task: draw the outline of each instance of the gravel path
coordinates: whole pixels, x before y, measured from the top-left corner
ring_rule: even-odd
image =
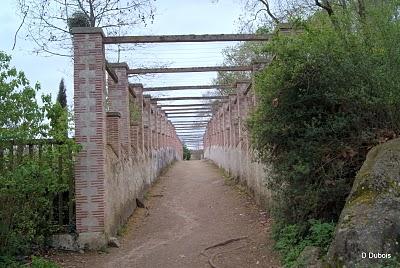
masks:
[[[267,217],[240,188],[232,185],[229,180],[224,178],[220,170],[211,163],[203,160],[177,162],[163,175],[147,194],[146,203],[148,210],[138,208],[127,224],[122,238],[120,238],[121,248],[108,248],[106,252],[70,253],[56,253],[52,258],[56,260],[64,267],[98,267],[115,268],[135,267],[146,268],[213,267],[209,264],[210,256],[215,267],[241,267],[279,267],[277,259],[272,250],[272,243],[270,237],[270,223]],[[243,239],[205,250],[207,247],[236,238]]]

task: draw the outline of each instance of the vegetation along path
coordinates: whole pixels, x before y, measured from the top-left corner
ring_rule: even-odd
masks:
[[[225,178],[219,170],[211,163],[204,160],[181,161],[174,164],[164,175],[160,177],[158,183],[147,193],[146,209],[138,209],[131,218],[124,231],[121,240],[121,248],[109,248],[104,252],[78,253],[53,256],[64,267],[164,267],[272,267],[279,267],[277,259],[272,250],[272,243],[269,237],[270,225],[267,215],[254,204],[251,198]]]

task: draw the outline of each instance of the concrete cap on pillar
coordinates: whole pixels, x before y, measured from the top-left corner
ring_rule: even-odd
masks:
[[[87,34],[98,33],[102,35],[102,37],[105,37],[104,31],[99,27],[73,27],[70,32],[73,34]]]

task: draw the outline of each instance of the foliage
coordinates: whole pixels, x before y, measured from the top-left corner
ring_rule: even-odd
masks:
[[[141,112],[138,105],[134,102],[130,102],[129,108],[130,112],[130,121],[131,125],[135,125],[139,123],[139,119],[141,118]]]
[[[307,222],[307,225],[299,224],[291,224],[283,226],[275,225],[273,235],[276,242],[275,249],[281,253],[285,267],[297,267],[301,265],[297,261],[300,254],[307,246],[313,246],[321,248],[321,254],[325,254],[327,251],[334,233],[335,225],[334,223],[321,222],[321,221],[312,219]]]
[[[77,27],[90,27],[90,22],[87,16],[84,12],[80,11],[76,11],[78,12],[73,13],[71,17],[67,18],[67,22],[70,32],[72,28]]]
[[[43,105],[39,106],[36,101],[36,92],[39,88],[38,83],[33,89],[23,73],[10,66],[10,57],[0,52],[0,148],[1,152],[0,175],[0,201],[2,205],[0,211],[0,256],[13,256],[27,254],[36,248],[43,246],[47,237],[57,230],[52,219],[54,196],[67,192],[71,177],[73,155],[78,151],[78,145],[65,134],[68,129],[67,112],[59,103],[52,105],[50,96],[42,96]],[[31,144],[38,139],[42,146],[29,148],[29,153],[23,147],[27,144]],[[43,138],[52,138],[57,145],[50,144]]]
[[[382,2],[365,1],[365,13],[361,16],[358,9],[351,5],[346,9],[335,10],[335,16],[329,16],[322,12],[318,12],[301,25],[302,31],[295,35],[277,35],[265,48],[265,52],[274,55],[274,61],[264,70],[257,74],[255,88],[259,104],[249,121],[253,144],[263,162],[272,164],[275,175],[266,178],[267,187],[271,189],[275,199],[273,213],[279,228],[294,225],[301,229],[300,236],[304,239],[309,227],[308,220],[315,219],[325,222],[336,222],[344,205],[356,174],[365,159],[368,150],[377,144],[396,137],[400,131],[400,115],[398,111],[400,104],[400,52],[398,42],[400,40],[399,1],[394,0]]]
[[[57,268],[61,267],[59,266],[55,263],[53,261],[47,260],[43,258],[35,256],[31,256],[31,258],[30,267],[35,268]],[[24,264],[20,262],[18,262],[10,258],[5,259],[1,259],[1,255],[0,258],[0,267],[9,268],[20,268],[27,267],[27,264]]]
[[[183,146],[183,160],[190,160],[191,156],[191,152],[186,145],[185,143]]]
[[[58,268],[59,266],[53,262],[48,260],[46,260],[42,258],[34,256],[32,256],[32,260],[31,267],[34,268]]]

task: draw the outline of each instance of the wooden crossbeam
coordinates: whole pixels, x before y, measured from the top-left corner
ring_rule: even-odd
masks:
[[[182,111],[203,111],[201,110],[207,111],[211,111],[209,107],[205,107],[201,108],[190,108],[174,109],[163,109],[161,110],[165,112],[169,113],[167,112]]]
[[[117,82],[118,84],[118,77],[113,68],[112,69],[112,64],[111,64],[106,61],[105,63],[105,67],[107,72],[116,84]]]
[[[184,124],[188,125],[186,124],[201,125],[205,125],[210,121],[208,120],[197,120],[195,121],[176,121],[171,123],[176,124],[174,123],[179,124]]]
[[[201,121],[200,123],[187,121],[179,123],[179,121],[176,123],[173,122],[173,124],[176,126],[206,126],[208,121]]]
[[[205,110],[201,111],[181,111],[183,112],[178,111],[170,112],[166,112],[167,115],[178,114],[189,114],[193,113],[200,114],[208,114],[212,112],[211,110]]]
[[[194,42],[215,42],[238,41],[267,41],[270,39],[270,35],[264,34],[260,35],[252,34],[206,34],[200,35],[191,34],[187,35],[163,35],[141,36],[113,36],[103,37],[103,44],[111,44],[134,43],[171,43]]]
[[[207,67],[192,67],[170,68],[142,68],[128,69],[127,72],[128,75],[138,74],[159,73],[172,73],[193,72],[209,72],[230,71],[252,71],[252,66],[209,66]]]
[[[173,116],[168,116],[168,118],[186,118],[197,117],[195,118],[200,117],[209,117],[212,115],[175,115]]]
[[[192,97],[168,97],[154,98],[151,100],[158,101],[167,101],[184,100],[205,100],[222,99],[228,99],[228,96],[194,96]]]
[[[158,104],[158,107],[161,108],[178,107],[201,107],[206,108],[213,105],[212,103],[206,103],[202,104],[196,103],[194,104]]]
[[[164,91],[183,90],[204,89],[220,89],[233,88],[233,86],[231,85],[196,85],[194,86],[175,86],[157,87],[153,87],[143,88],[143,91]]]
[[[205,130],[202,128],[190,127],[188,128],[174,128],[177,130]]]

